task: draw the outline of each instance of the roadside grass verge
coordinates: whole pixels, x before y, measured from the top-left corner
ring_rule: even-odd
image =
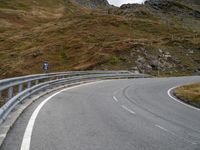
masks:
[[[180,87],[175,90],[175,94],[177,97],[185,102],[197,107],[200,108],[200,81],[199,83],[193,84],[182,86]]]

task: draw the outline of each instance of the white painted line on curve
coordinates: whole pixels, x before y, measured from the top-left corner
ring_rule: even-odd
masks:
[[[0,138],[2,138],[6,137],[6,134],[0,134]]]
[[[180,100],[179,100],[171,95],[171,91],[180,86],[175,86],[177,87],[173,87],[168,90],[168,92],[167,92],[169,97],[177,102],[182,104],[187,107],[194,109],[198,111],[200,111],[200,109],[192,106],[183,102]]]
[[[123,109],[124,109],[130,113],[133,114],[135,114],[135,112],[123,105],[121,105]]]
[[[57,92],[47,98],[39,104],[33,113],[29,121],[24,134],[21,146],[21,149],[19,150],[30,150],[30,146],[32,133],[35,121],[40,111],[45,104],[51,99],[62,92],[65,91],[79,87],[93,84],[103,82],[105,81],[98,81],[96,82],[88,83],[80,85],[79,85],[72,87],[67,88]]]
[[[8,125],[4,125],[6,126],[2,126],[2,128],[10,128],[10,126]]]

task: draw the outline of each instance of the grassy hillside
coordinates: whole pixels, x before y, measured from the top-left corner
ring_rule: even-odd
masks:
[[[77,4],[60,0],[2,0],[0,4],[0,76],[1,78],[42,72],[41,65],[44,60],[49,61],[51,71],[81,70],[92,69],[135,69],[136,66],[140,71],[156,75],[159,70],[162,75],[167,75],[188,74],[193,73],[199,67],[200,61],[200,31],[184,25],[183,21],[173,17],[175,21],[171,22],[160,19],[160,16],[154,15],[152,11],[146,8],[140,8],[130,16],[118,14],[106,9],[88,9]],[[198,22],[198,20],[192,19]]]

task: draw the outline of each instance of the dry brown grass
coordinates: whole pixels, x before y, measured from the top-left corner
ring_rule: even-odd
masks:
[[[200,81],[199,83],[188,85],[183,86],[176,89],[175,93],[177,97],[184,101],[185,101],[193,105],[200,107]]]
[[[90,69],[129,69],[134,66],[138,55],[143,55],[137,45],[148,50],[148,54],[155,54],[159,48],[171,50],[172,55],[182,60],[180,66],[185,65],[195,70],[196,64],[194,60],[199,60],[200,56],[200,52],[197,50],[200,37],[194,38],[194,34],[188,29],[183,28],[181,25],[173,25],[169,26],[158,19],[149,17],[145,18],[133,17],[132,19],[122,16],[107,14],[102,10],[90,10],[71,3],[65,5],[60,2],[59,5],[54,5],[55,0],[35,0],[32,5],[32,1],[26,1],[2,0],[5,2],[0,4],[0,78],[10,77],[36,73],[42,73],[41,65],[44,60],[49,61],[51,71],[81,70]],[[192,56],[186,56],[182,49],[194,49]],[[178,38],[187,36],[188,45],[180,46],[186,43]],[[111,63],[114,55],[119,59],[118,63]],[[124,57],[122,61],[120,57],[123,53]],[[173,33],[174,39],[170,39]]]

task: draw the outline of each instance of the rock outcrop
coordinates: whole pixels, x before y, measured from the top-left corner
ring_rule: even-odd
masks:
[[[174,0],[149,0],[145,2],[145,6],[149,7],[162,12],[167,13],[178,15],[182,15],[186,16],[188,15],[198,18],[200,18],[200,11],[196,10],[191,8],[189,4],[187,5],[184,4],[186,3],[176,1]]]
[[[78,3],[83,6],[90,8],[104,7],[108,7],[109,5],[108,1],[106,0],[72,0]]]

